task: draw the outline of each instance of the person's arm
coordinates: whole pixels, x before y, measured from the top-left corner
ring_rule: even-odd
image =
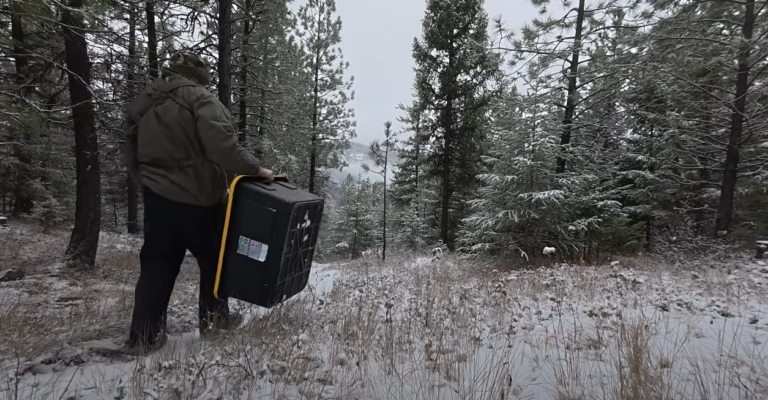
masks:
[[[125,145],[126,165],[128,168],[129,173],[136,177],[138,174],[137,147],[137,141],[138,125],[136,121],[135,122],[129,113],[124,124],[125,132]]]
[[[194,104],[196,123],[200,138],[205,150],[207,158],[228,172],[239,175],[259,175],[261,168],[259,161],[245,149],[239,143],[228,112],[214,95],[206,91]]]

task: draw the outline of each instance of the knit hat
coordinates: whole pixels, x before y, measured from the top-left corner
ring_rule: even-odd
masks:
[[[166,73],[182,75],[199,83],[204,86],[210,85],[210,73],[208,67],[201,57],[191,53],[182,51],[176,53],[171,57],[167,68],[166,69]]]

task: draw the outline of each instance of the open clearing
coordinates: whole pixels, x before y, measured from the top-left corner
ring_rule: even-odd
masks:
[[[0,229],[0,268],[19,267],[28,274],[22,280],[0,284],[0,399],[551,399],[555,400],[630,399],[768,399],[768,265],[741,254],[721,259],[674,265],[660,261],[623,259],[602,267],[561,266],[517,271],[498,271],[450,257],[433,262],[413,255],[395,255],[383,265],[371,259],[344,264],[315,264],[309,287],[302,294],[271,310],[235,303],[233,307],[246,313],[247,322],[240,330],[204,341],[196,334],[197,274],[195,261],[188,257],[176,286],[169,312],[170,341],[161,351],[138,360],[122,361],[98,357],[87,352],[91,346],[117,341],[129,326],[140,240],[104,234],[100,243],[99,270],[88,276],[61,269],[57,262],[67,238],[59,233],[43,234],[28,226]]]

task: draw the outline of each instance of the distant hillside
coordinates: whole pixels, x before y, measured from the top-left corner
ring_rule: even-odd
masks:
[[[384,181],[380,175],[371,172],[369,173],[364,172],[362,165],[367,164],[373,168],[373,161],[369,155],[370,150],[368,145],[357,142],[350,142],[350,148],[344,152],[344,157],[349,166],[344,168],[342,171],[335,170],[331,172],[334,182],[341,183],[350,174],[357,179],[359,173],[362,179],[369,178],[373,181]],[[390,150],[388,164],[388,182],[392,181],[393,166],[399,161],[396,152]]]

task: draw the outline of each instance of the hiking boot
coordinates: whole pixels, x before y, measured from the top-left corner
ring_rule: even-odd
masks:
[[[237,329],[242,323],[244,319],[242,315],[238,313],[230,313],[225,317],[213,317],[210,319],[204,319],[200,321],[199,326],[200,334],[204,336],[210,335],[216,331],[225,330],[227,331]]]
[[[101,356],[124,361],[128,361],[133,357],[147,355],[163,347],[166,343],[168,338],[167,333],[163,332],[156,340],[150,343],[135,342],[128,340],[118,347],[108,347],[110,346],[92,348],[91,353]]]

